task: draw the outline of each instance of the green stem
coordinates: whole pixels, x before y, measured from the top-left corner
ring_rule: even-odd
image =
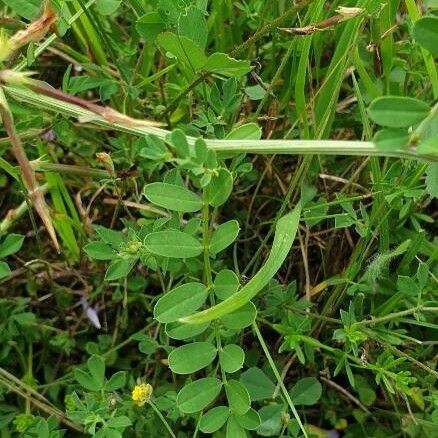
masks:
[[[214,293],[209,250],[210,232],[210,221],[209,206],[206,192],[205,189],[203,193],[202,220],[202,224],[203,246],[204,250],[203,254],[204,262],[204,273],[206,285],[209,290],[211,307],[215,306],[215,298]],[[218,352],[222,352],[222,344],[219,329],[218,320],[214,320],[212,324],[213,324],[214,333]],[[220,367],[222,380],[225,385],[227,381],[226,375],[222,367]]]
[[[379,324],[408,315],[418,312],[438,312],[438,307],[431,307],[417,306],[417,307],[397,312],[391,313],[387,315],[381,317],[373,318],[374,319],[359,321],[353,325],[360,326],[367,326]]]
[[[260,154],[321,155],[370,156],[381,156],[412,159],[422,159],[438,162],[438,155],[428,156],[419,156],[414,149],[403,149],[387,151],[377,149],[373,142],[329,140],[224,140],[205,139],[207,145],[210,149],[227,154],[239,154],[243,153]],[[119,131],[141,136],[153,134],[161,139],[165,140],[170,131],[155,127],[130,124],[123,125],[106,120],[100,116],[86,109],[74,104],[61,101],[57,99],[22,88],[4,85],[3,89],[10,95],[18,100],[50,111],[59,112],[65,115],[87,119],[90,124],[101,126]],[[196,138],[188,136],[187,139],[190,145],[195,143]]]
[[[160,419],[164,426],[165,426],[169,433],[172,438],[176,438],[176,436],[173,432],[170,426],[167,421],[162,414],[156,405],[150,400],[147,402],[149,406],[151,406],[154,411]]]
[[[306,438],[308,438],[307,433],[302,423],[298,413],[294,405],[286,388],[280,375],[274,362],[267,346],[260,332],[256,322],[255,321],[252,325],[254,331],[258,339],[270,366],[275,376],[285,398],[295,418],[298,423],[301,430]]]

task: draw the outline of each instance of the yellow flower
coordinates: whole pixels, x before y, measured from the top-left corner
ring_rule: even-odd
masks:
[[[149,384],[141,383],[143,384],[136,385],[133,390],[131,395],[133,402],[139,406],[142,406],[149,400],[151,396],[153,391],[153,387]]]

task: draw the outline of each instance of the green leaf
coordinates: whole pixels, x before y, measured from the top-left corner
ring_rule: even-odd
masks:
[[[114,258],[116,254],[111,247],[103,242],[99,241],[91,242],[89,244],[85,245],[83,249],[88,256],[93,259],[100,260],[110,260]]]
[[[100,388],[97,387],[95,382],[92,376],[83,370],[78,368],[74,368],[76,369],[73,369],[73,374],[75,378],[76,381],[85,389],[91,391],[98,391]]]
[[[374,137],[373,140],[377,148],[383,151],[399,150],[404,148],[408,145],[409,137],[407,130],[391,128],[387,128],[377,132]]]
[[[114,391],[119,389],[125,386],[126,380],[126,372],[124,371],[119,371],[114,374],[111,377],[107,383],[106,382],[105,389],[107,391]]]
[[[200,421],[200,425],[199,427],[202,432],[210,434],[217,431],[224,425],[228,418],[230,413],[228,406],[218,406],[211,409],[202,416]]]
[[[182,63],[195,71],[200,69],[207,63],[207,59],[202,49],[201,49],[191,40],[183,36],[179,36],[171,32],[165,32],[157,35],[157,42],[162,48],[174,56]]]
[[[255,123],[251,122],[252,123],[247,123],[233,128],[231,132],[227,134],[226,139],[231,140],[245,140],[243,139],[259,140],[261,139],[262,131],[261,127]]]
[[[11,272],[10,268],[6,262],[0,261],[0,279],[7,277]]]
[[[235,220],[231,220],[221,225],[214,231],[209,244],[209,250],[212,255],[215,255],[226,248],[234,242],[238,235],[240,228],[239,223]]]
[[[200,210],[202,206],[202,201],[197,195],[186,188],[181,186],[159,182],[146,185],[144,189],[144,193],[147,199],[154,204],[172,211],[185,212],[195,212]]]
[[[236,416],[236,419],[239,424],[245,429],[250,430],[256,430],[260,425],[261,424],[261,420],[259,414],[254,409],[250,408],[244,415],[240,416]]]
[[[121,3],[121,0],[96,0],[96,1],[95,5],[98,12],[103,15],[110,15],[117,11]]]
[[[167,323],[165,329],[166,333],[170,338],[178,340],[183,340],[191,338],[197,336],[205,331],[209,327],[210,323],[208,321],[207,323],[195,325],[191,325],[176,323]]]
[[[284,422],[283,422],[285,411],[283,405],[276,404],[273,404],[262,407],[258,412],[261,419],[261,424],[257,431],[258,434],[264,436],[278,436],[282,429]]]
[[[15,13],[24,18],[28,20],[32,20],[36,18],[40,14],[40,10],[42,2],[41,0],[1,0],[4,4],[12,9]]]
[[[225,300],[236,292],[240,286],[239,280],[237,276],[232,270],[224,269],[219,272],[216,276],[214,282],[214,291],[217,297],[221,300]]]
[[[97,388],[100,389],[104,386],[105,371],[105,362],[103,358],[97,355],[92,355],[87,362],[87,366],[94,381]]]
[[[246,304],[264,288],[273,277],[281,266],[286,258],[293,243],[298,228],[301,211],[301,205],[299,202],[294,210],[279,220],[277,224],[271,252],[266,262],[250,281],[237,292],[224,301],[208,309],[185,318],[181,318],[180,322],[193,323],[201,323],[222,317],[240,308]]]
[[[190,6],[179,16],[178,23],[178,34],[187,38],[195,43],[200,49],[204,50],[206,46],[207,42],[208,34],[208,28],[204,13],[195,6]]]
[[[438,17],[432,16],[427,16],[421,18],[414,23],[413,31],[413,35],[416,41],[424,48],[430,52],[436,57],[438,54]]]
[[[242,368],[245,357],[245,354],[243,350],[240,346],[233,344],[229,344],[224,347],[222,351],[219,351],[219,358],[221,367],[225,372],[229,373],[233,373],[237,371]]]
[[[162,323],[167,323],[177,321],[179,318],[190,315],[193,313],[203,305],[208,295],[208,290],[202,283],[191,282],[186,284],[178,286],[167,293],[159,299],[154,308],[154,318]]]
[[[97,225],[93,227],[95,228],[94,229],[99,236],[103,241],[104,242],[110,245],[115,249],[119,248],[121,244],[125,241],[125,237],[121,232],[110,229],[102,226]]]
[[[111,262],[106,272],[105,277],[105,281],[111,281],[126,277],[129,273],[133,267],[136,261],[135,257],[128,259],[116,259]]]
[[[221,169],[218,171],[218,175],[214,175],[206,188],[207,197],[210,205],[214,207],[218,207],[224,204],[229,197],[231,193],[233,186],[233,178],[231,173],[226,169]]]
[[[209,56],[205,64],[202,69],[209,72],[214,73],[220,74],[227,77],[237,77],[242,76],[246,74],[251,71],[251,66],[249,62],[241,60],[237,60],[231,57],[224,53],[214,53]]]
[[[290,392],[290,396],[295,406],[296,405],[314,405],[320,399],[322,392],[322,387],[320,382],[316,378],[312,377],[307,377],[301,379],[295,384]]]
[[[121,416],[115,417],[111,417],[107,422],[107,427],[116,429],[119,428],[125,428],[133,424],[129,418],[129,417],[123,415]],[[109,437],[109,434],[105,436]]]
[[[178,408],[184,413],[193,413],[198,412],[203,409],[216,399],[220,392],[222,387],[222,383],[218,378],[208,377],[197,380],[186,385],[181,389],[177,396],[177,400],[176,400]]]
[[[435,198],[438,198],[438,164],[436,163],[432,163],[427,167],[426,174],[426,192],[430,195]]]
[[[21,249],[24,239],[24,236],[16,234],[10,233],[6,237],[0,245],[0,258],[4,258],[17,252]]]
[[[203,250],[201,243],[194,237],[186,233],[175,230],[170,230],[168,231],[163,231],[152,233],[146,236],[144,243],[147,250],[156,255],[165,257],[176,258],[186,258],[195,257],[201,254]]]
[[[177,374],[190,374],[206,367],[213,361],[217,353],[216,347],[212,344],[208,342],[195,342],[181,346],[173,350],[169,355],[168,360],[170,369]]]
[[[251,301],[235,311],[228,314],[220,318],[221,324],[230,329],[239,330],[249,326],[255,321],[257,310],[255,306]]]
[[[391,96],[383,96],[373,100],[368,110],[370,118],[379,125],[394,128],[400,128],[409,127],[418,123],[424,119],[429,113],[431,109],[430,109],[429,105],[422,101],[411,97]]]
[[[175,147],[177,157],[182,159],[186,159],[190,158],[190,147],[188,143],[187,138],[183,131],[180,129],[176,129],[171,132],[170,137],[171,144]]]
[[[247,438],[247,435],[244,429],[240,425],[237,421],[234,415],[231,415],[228,419],[227,423],[226,434],[226,438]]]
[[[249,394],[247,390],[243,384],[236,380],[231,380],[226,381],[228,382],[225,385],[225,389],[228,401],[231,411],[237,415],[242,415],[246,413],[250,408],[250,398]]]
[[[418,144],[416,149],[418,154],[426,156],[428,155],[431,156],[438,156],[438,136],[434,137],[430,137]]]
[[[250,395],[252,401],[256,401],[261,400],[272,398],[273,394],[275,390],[275,384],[269,378],[260,368],[256,367],[252,367],[247,370],[241,374],[240,378],[240,382],[245,385]]]
[[[152,42],[156,40],[157,36],[164,30],[165,25],[159,13],[157,12],[149,12],[138,19],[135,26],[138,33],[144,40],[148,42]]]

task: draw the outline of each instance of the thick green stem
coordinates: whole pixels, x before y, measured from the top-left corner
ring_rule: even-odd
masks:
[[[379,150],[372,142],[327,140],[223,140],[205,139],[209,148],[225,154],[238,154],[242,153],[263,154],[316,155],[373,156],[382,156],[412,159],[426,159],[437,162],[438,156],[421,157],[413,149],[405,150],[393,150],[389,151]],[[119,131],[141,136],[152,134],[164,140],[170,131],[155,127],[149,126],[124,125],[106,120],[90,111],[73,104],[65,102],[40,94],[35,93],[27,89],[9,86],[3,86],[6,92],[16,99],[47,110],[61,113],[65,115],[87,119],[92,124]],[[194,137],[188,137],[188,143],[193,144],[197,141]]]

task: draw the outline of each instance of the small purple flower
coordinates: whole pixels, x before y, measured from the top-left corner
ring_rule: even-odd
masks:
[[[51,142],[55,141],[57,138],[57,136],[54,130],[51,129],[41,134],[41,138],[46,141]]]
[[[97,329],[101,329],[101,326],[96,308],[90,306],[86,298],[85,297],[81,297],[80,302],[82,306],[86,316],[93,326],[97,328]]]

